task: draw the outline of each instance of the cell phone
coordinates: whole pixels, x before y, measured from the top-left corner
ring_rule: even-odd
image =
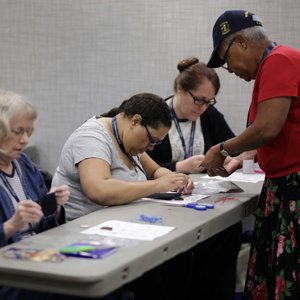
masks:
[[[56,197],[54,191],[53,193],[47,194],[39,199],[38,198],[37,202],[41,207],[44,215],[47,216],[55,213],[57,209],[57,202]]]
[[[176,198],[178,198],[178,200],[182,200],[181,195],[181,193],[175,192],[167,192],[163,193],[154,193],[148,196],[147,198],[157,199],[168,200],[172,200]]]

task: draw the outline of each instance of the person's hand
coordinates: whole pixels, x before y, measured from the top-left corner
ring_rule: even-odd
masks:
[[[70,194],[69,187],[66,185],[62,185],[58,187],[51,187],[49,193],[55,193],[55,195],[57,202],[58,205],[62,205],[68,201]]]
[[[194,189],[194,184],[193,180],[189,177],[188,176],[188,181],[184,188],[182,192],[184,194],[192,194],[192,193]]]
[[[186,174],[173,172],[170,172],[154,180],[157,182],[156,192],[161,192],[176,191],[181,192],[185,190],[189,185],[189,189],[190,189],[189,182],[189,178]]]
[[[14,232],[20,229],[27,224],[33,222],[39,222],[43,216],[43,213],[40,205],[37,203],[31,200],[25,200],[19,202],[14,214],[13,215],[7,222],[8,222],[12,229],[14,229]]]
[[[224,162],[224,167],[226,171],[226,175],[222,177],[225,177],[230,175],[238,169],[242,167],[242,160],[238,158],[234,157],[227,157]]]
[[[205,156],[203,155],[195,155],[183,160],[176,163],[176,171],[188,174],[193,174],[200,173],[204,171],[204,168],[200,166]]]
[[[202,160],[201,166],[205,168],[206,169],[209,176],[222,176],[224,177],[230,175],[225,175],[229,172],[223,166],[225,158],[220,153],[220,149],[219,144],[217,144],[209,149],[205,156],[203,162]]]

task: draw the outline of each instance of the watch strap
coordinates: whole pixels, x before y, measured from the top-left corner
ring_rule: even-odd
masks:
[[[225,157],[230,156],[229,152],[224,149],[224,142],[220,143],[220,154]]]

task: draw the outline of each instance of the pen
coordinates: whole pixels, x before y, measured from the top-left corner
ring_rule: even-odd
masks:
[[[72,253],[79,253],[89,251],[95,250],[95,247],[88,245],[71,245],[73,246],[68,246],[64,247],[59,250],[61,254]]]
[[[255,168],[254,171],[254,173],[260,174],[264,174],[264,171],[259,168]]]

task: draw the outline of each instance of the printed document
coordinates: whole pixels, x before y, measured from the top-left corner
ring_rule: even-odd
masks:
[[[108,236],[111,237],[131,239],[146,240],[150,241],[154,239],[163,236],[171,231],[176,227],[158,225],[144,224],[114,220],[110,220],[80,232],[83,234]]]

